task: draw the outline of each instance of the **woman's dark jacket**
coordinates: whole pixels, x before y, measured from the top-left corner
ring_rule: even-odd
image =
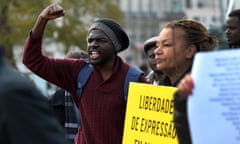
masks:
[[[177,134],[179,142],[179,144],[192,144],[190,133],[189,125],[187,115],[187,110],[186,105],[187,107],[187,101],[180,98],[178,94],[178,92],[177,91],[174,95],[174,122],[176,129]],[[176,87],[181,80],[186,74],[190,72],[191,68],[189,68],[183,75],[179,77],[179,78],[175,83],[171,84],[171,83],[167,76],[163,76],[162,81],[161,79],[160,85],[171,86],[172,86]]]

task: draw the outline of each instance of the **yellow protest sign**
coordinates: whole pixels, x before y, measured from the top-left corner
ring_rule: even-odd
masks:
[[[172,87],[160,86],[156,86],[148,84],[143,84],[130,82],[129,86],[129,90],[127,106],[126,114],[125,119],[123,139],[122,143],[125,144],[178,144],[177,136],[173,121],[173,112],[174,108],[173,95],[177,88]]]

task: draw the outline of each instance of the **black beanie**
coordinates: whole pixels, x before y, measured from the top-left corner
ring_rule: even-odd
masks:
[[[156,43],[157,43],[158,36],[153,36],[155,37],[152,37],[148,39],[144,42],[144,50],[146,54],[148,50],[153,47],[156,47]]]
[[[98,29],[104,32],[111,40],[117,52],[119,52],[125,50],[129,45],[129,39],[126,33],[118,23],[111,19],[103,18],[96,20],[89,29],[88,32],[88,34],[91,30],[96,29]]]

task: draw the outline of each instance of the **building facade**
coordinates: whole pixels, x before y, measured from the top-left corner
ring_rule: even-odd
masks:
[[[211,29],[219,36],[219,30],[222,36],[224,30],[220,28],[222,28],[225,21],[230,10],[237,8],[240,8],[240,0],[116,0],[125,17],[126,30],[130,38],[130,47],[123,55],[129,63],[139,66],[145,64],[143,49],[143,42],[147,39],[158,34],[165,23],[166,23],[172,20],[183,18],[183,17],[196,19],[203,23],[207,28]]]

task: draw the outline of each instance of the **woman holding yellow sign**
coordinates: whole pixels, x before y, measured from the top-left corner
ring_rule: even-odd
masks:
[[[194,55],[198,52],[203,51],[210,51],[214,49],[217,45],[217,39],[209,34],[207,30],[202,24],[197,21],[188,19],[181,19],[179,20],[173,21],[165,25],[165,27],[160,31],[157,42],[157,48],[155,51],[155,57],[157,64],[158,69],[162,71],[165,76],[161,84],[162,85],[173,86],[175,87],[179,82],[186,74],[190,72],[193,62]],[[186,106],[186,100],[183,100],[176,94],[174,98],[174,120],[177,133],[179,141],[179,144],[192,144],[191,140],[187,121]]]

